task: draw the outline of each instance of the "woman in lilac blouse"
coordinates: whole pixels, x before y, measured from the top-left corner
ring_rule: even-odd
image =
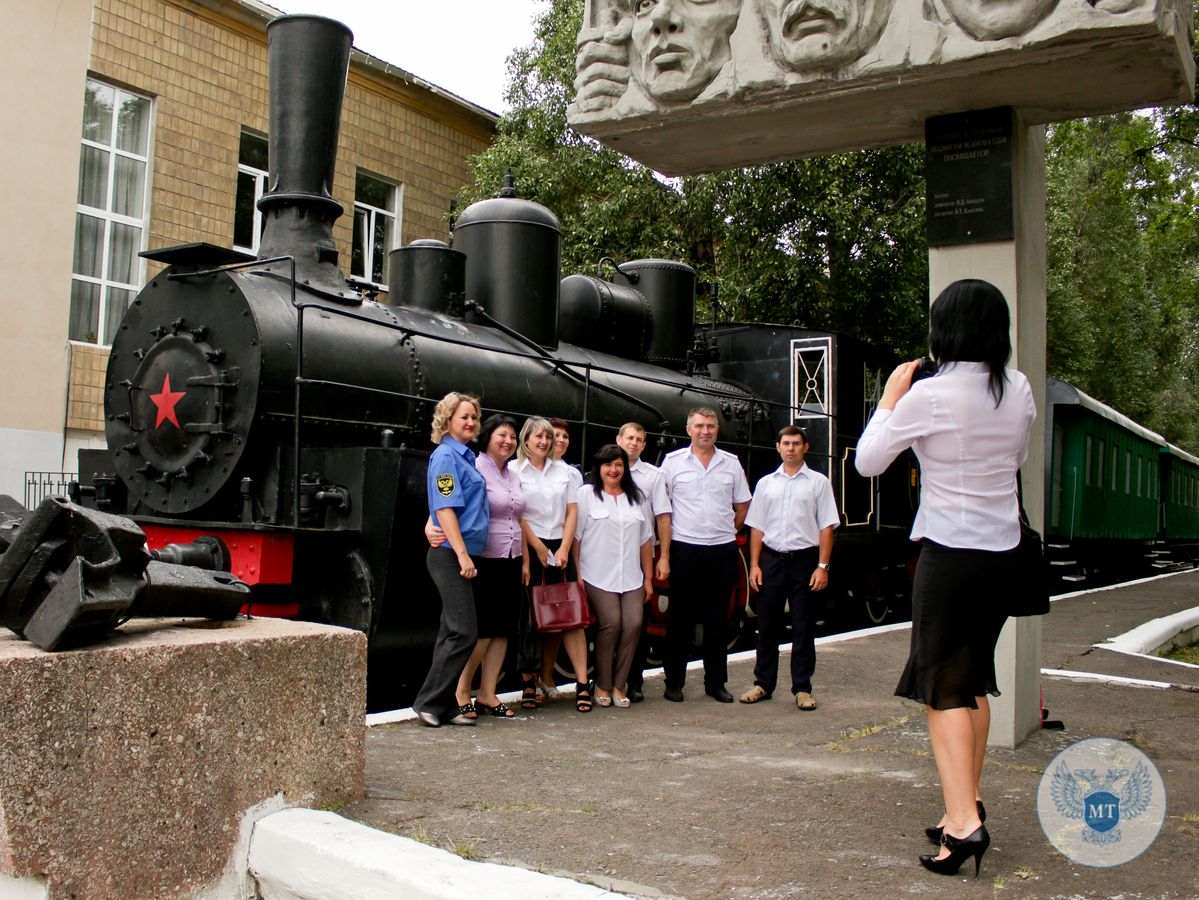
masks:
[[[478,443],[485,450],[476,458],[476,468],[484,477],[490,517],[486,545],[482,554],[474,556],[478,571],[474,591],[478,630],[478,641],[458,681],[457,698],[460,705],[469,705],[475,671],[480,669],[480,684],[474,704],[476,713],[511,719],[515,712],[500,701],[497,695],[497,684],[509,641],[515,634],[521,607],[522,585],[529,582],[529,566],[523,555],[521,518],[526,510],[520,478],[508,464],[517,447],[517,422],[505,416],[497,414],[488,417],[481,426]]]

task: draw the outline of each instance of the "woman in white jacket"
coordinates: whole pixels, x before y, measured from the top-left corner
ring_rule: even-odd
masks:
[[[987,694],[998,695],[993,652],[1004,621],[1003,596],[1016,589],[1014,553],[1020,538],[1017,473],[1026,456],[1035,407],[1027,378],[1005,365],[1011,354],[1009,310],[1001,291],[983,280],[961,280],[947,287],[931,305],[929,343],[937,374],[912,384],[918,362],[903,363],[891,374],[876,411],[859,440],[855,463],[862,476],[880,475],[905,448],[914,450],[921,467],[921,498],[910,537],[922,543],[913,585],[911,651],[895,694],[927,704],[929,734],[942,785],[945,812],[940,824],[925,830],[930,839],[943,845],[940,854],[921,855],[921,863],[933,872],[953,874],[973,855],[977,872],[989,843],[979,786],[990,721]]]

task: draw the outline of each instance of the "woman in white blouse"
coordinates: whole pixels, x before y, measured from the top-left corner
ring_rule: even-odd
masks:
[[[555,437],[553,428],[545,418],[534,417],[527,420],[521,430],[517,462],[512,464],[520,479],[526,503],[524,529],[530,573],[529,584],[535,586],[542,583],[550,571],[549,581],[574,580],[577,576],[570,549],[574,540],[577,518],[577,490],[583,481],[578,471],[559,459],[552,458]],[[561,640],[574,670],[576,685],[576,708],[581,712],[589,712],[592,704],[587,673],[587,646],[584,630],[580,628],[561,634]],[[554,685],[553,670],[556,653],[543,655],[540,698],[555,699],[559,694]],[[557,641],[557,635],[544,635],[546,641]]]
[[[929,734],[942,785],[945,812],[940,824],[925,830],[930,839],[942,845],[940,854],[921,855],[921,864],[935,872],[955,875],[964,860],[974,856],[977,871],[989,843],[979,786],[990,721],[987,694],[998,695],[993,652],[1004,621],[1003,598],[1015,585],[1014,552],[1020,537],[1016,474],[1026,457],[1035,407],[1028,381],[1019,371],[1004,368],[1011,354],[1009,310],[1001,291],[983,280],[961,280],[947,287],[930,306],[929,348],[938,368],[935,376],[911,383],[918,362],[903,363],[891,374],[876,411],[857,444],[856,467],[863,476],[879,476],[904,449],[913,448],[921,467],[921,497],[910,537],[922,543],[913,585],[911,651],[895,694],[927,705]]]
[[[576,537],[579,577],[600,620],[596,643],[596,702],[602,707],[628,708],[627,681],[641,631],[644,603],[652,596],[653,532],[641,502],[643,496],[633,480],[626,451],[613,443],[601,447],[593,457],[591,484],[578,488],[578,519]]]

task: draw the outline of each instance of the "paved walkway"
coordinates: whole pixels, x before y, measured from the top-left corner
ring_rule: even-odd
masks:
[[[660,677],[647,682],[648,700],[627,710],[601,709],[579,716],[565,700],[512,721],[484,720],[475,728],[422,729],[412,721],[372,728],[367,737],[367,797],[340,812],[365,823],[481,858],[559,873],[637,896],[707,898],[962,896],[1047,897],[1197,897],[1199,887],[1199,669],[1094,647],[1151,619],[1199,606],[1199,573],[1184,574],[1057,600],[1044,625],[1043,668],[1043,691],[1050,718],[1064,720],[1064,731],[1041,731],[1015,750],[993,749],[983,783],[993,843],[979,879],[926,874],[915,857],[931,849],[921,831],[940,815],[940,793],[921,706],[891,696],[907,651],[907,629],[820,644],[816,680],[820,710],[800,714],[785,694],[755,706],[718,704],[704,696],[698,672],[689,677],[686,703],[666,703]],[[1035,813],[1035,795],[1042,770],[1060,750],[1080,739],[1101,736],[1132,741],[1154,761],[1167,787],[1169,816],[1156,843],[1141,857],[1117,868],[1075,866],[1045,841]],[[738,694],[752,683],[752,662],[732,662],[729,688]],[[1135,679],[1171,687],[1136,686],[1119,679]]]

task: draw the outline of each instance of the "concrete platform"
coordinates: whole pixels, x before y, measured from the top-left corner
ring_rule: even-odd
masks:
[[[0,885],[0,897],[102,898],[253,897],[244,859],[253,818],[289,806],[337,805],[361,796],[363,783],[366,638],[348,629],[271,619],[223,621],[136,619],[124,625],[97,646],[48,654],[6,632],[0,639]]]
[[[1193,572],[1056,600],[1044,626],[1044,672],[1042,683],[1050,718],[1064,720],[1064,731],[1043,730],[1015,750],[992,749],[983,782],[993,843],[979,878],[936,876],[921,869],[916,856],[931,849],[921,830],[940,814],[940,792],[921,706],[891,696],[910,640],[906,626],[845,640],[829,639],[818,647],[815,712],[799,713],[785,692],[755,706],[717,704],[702,693],[702,678],[692,673],[682,705],[663,701],[661,678],[647,681],[648,700],[627,710],[601,709],[580,716],[566,700],[508,721],[482,719],[477,727],[428,730],[410,721],[372,728],[367,735],[366,796],[340,810],[357,821],[480,859],[562,874],[611,890],[642,897],[743,898],[899,896],[1112,897],[1196,897],[1199,891],[1199,669],[1094,646],[1150,620],[1199,606],[1199,573]],[[1099,736],[1126,739],[1142,749],[1158,767],[1168,794],[1167,818],[1158,839],[1142,856],[1117,868],[1093,868],[1072,864],[1044,839],[1034,802],[1041,772],[1059,751],[1080,739]],[[731,663],[729,688],[738,694],[752,683],[752,662]]]

